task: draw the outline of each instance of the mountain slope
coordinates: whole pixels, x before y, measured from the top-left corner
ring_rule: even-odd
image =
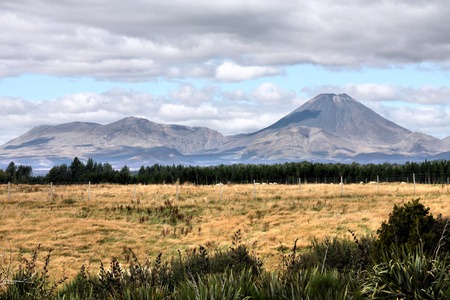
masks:
[[[160,124],[144,119],[130,117],[106,125],[76,122],[52,126],[39,126],[0,147],[0,167],[6,165],[11,161],[28,164],[49,167],[56,163],[69,162],[76,156],[86,159],[90,157],[100,161],[107,161],[118,166],[138,167],[155,163],[166,164],[198,164],[203,165],[240,162],[267,163],[306,160],[344,162],[400,162],[408,160],[422,160],[428,157],[444,157],[450,153],[450,137],[442,140],[420,133],[414,133],[382,117],[346,94],[322,94],[314,98],[273,124],[256,132],[225,137],[218,132],[207,128]]]
[[[410,131],[384,118],[346,94],[321,94],[312,99],[288,115],[272,125],[264,129],[265,130],[285,128],[289,126],[303,126],[319,128],[342,137],[349,138],[355,140],[372,142],[393,143],[401,141]]]
[[[90,157],[99,159],[103,161],[115,161],[119,162],[139,157],[144,161],[150,162],[171,162],[176,164],[177,160],[173,157],[181,157],[185,154],[190,154],[214,148],[221,144],[225,138],[219,132],[203,127],[193,127],[158,124],[145,119],[130,117],[109,124],[103,125],[92,123],[84,123],[76,122],[52,126],[38,126],[25,134],[7,143],[0,148],[0,158],[2,162],[9,159],[17,158],[21,161],[44,160],[48,159],[59,161],[72,159],[76,156],[85,158]]]

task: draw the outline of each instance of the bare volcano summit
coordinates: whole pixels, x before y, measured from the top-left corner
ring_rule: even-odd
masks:
[[[338,95],[332,94],[322,94],[312,99],[293,112],[269,127],[275,129],[290,126],[303,126],[315,128],[319,128],[328,132],[350,139],[378,143],[395,143],[400,141],[407,135],[412,132],[380,116],[373,111],[349,96],[345,94]]]
[[[425,134],[410,131],[384,118],[346,94],[321,94],[310,100],[294,111],[270,126],[254,133],[225,136],[209,128],[158,124],[145,119],[129,117],[107,125],[75,122],[53,126],[39,126],[0,147],[0,167],[5,166],[11,161],[31,165],[35,168],[49,168],[55,164],[68,163],[76,157],[110,163],[117,167],[125,165],[134,168],[155,163],[164,164],[186,164],[203,165],[239,163],[269,163],[308,160],[328,162],[359,162],[364,163],[399,162],[439,158],[444,158],[450,154],[450,137],[441,140]]]

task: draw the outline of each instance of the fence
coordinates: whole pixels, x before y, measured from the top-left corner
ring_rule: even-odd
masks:
[[[309,184],[340,184],[340,193],[343,197],[345,193],[345,184],[376,184],[377,186],[376,192],[380,193],[380,184],[387,183],[394,183],[394,182],[411,184],[411,191],[415,193],[416,191],[416,184],[426,185],[435,184],[450,184],[450,176],[446,177],[445,180],[441,177],[425,176],[425,175],[417,177],[414,173],[411,176],[382,178],[378,175],[369,177],[363,179],[359,178],[351,178],[342,176],[340,177],[326,177],[304,178],[299,177],[295,179],[287,181],[285,184],[290,185],[298,185],[298,195],[302,196],[302,185]],[[273,182],[265,181],[265,182],[254,180],[253,183],[253,195],[256,200],[257,196],[257,185],[264,185],[279,184]],[[217,186],[217,191],[221,201],[223,198],[223,183],[219,183],[212,186]],[[49,190],[49,200],[53,201],[54,187],[53,183],[50,183]],[[11,183],[8,183],[7,187],[8,199],[10,202],[12,198],[12,192]],[[88,183],[87,200],[91,201],[91,182]],[[179,198],[179,185],[177,181],[174,195],[177,201]],[[132,190],[133,198],[136,202],[137,186],[135,183]]]

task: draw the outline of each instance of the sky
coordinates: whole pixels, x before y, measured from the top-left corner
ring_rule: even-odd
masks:
[[[382,116],[408,129],[443,138],[450,135],[450,28],[447,21],[450,14],[450,6],[445,0],[344,0],[340,1],[322,0],[307,1],[223,0],[209,1],[189,0],[39,0],[2,0],[0,4],[0,137],[0,145],[40,125],[52,125],[77,121],[105,124],[130,116],[141,117],[160,123],[210,127],[226,135],[251,132],[267,127],[320,93],[346,93]]]

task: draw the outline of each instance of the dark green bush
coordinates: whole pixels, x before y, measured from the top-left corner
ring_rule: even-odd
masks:
[[[443,228],[436,221],[431,213],[429,213],[429,208],[425,208],[417,199],[402,206],[394,205],[393,211],[389,216],[388,222],[384,221],[381,226],[377,231],[378,237],[374,244],[373,257],[376,261],[381,261],[383,254],[392,252],[399,253],[399,249],[403,246],[413,249],[419,244],[425,253],[431,254],[435,250],[442,232],[437,232]]]

